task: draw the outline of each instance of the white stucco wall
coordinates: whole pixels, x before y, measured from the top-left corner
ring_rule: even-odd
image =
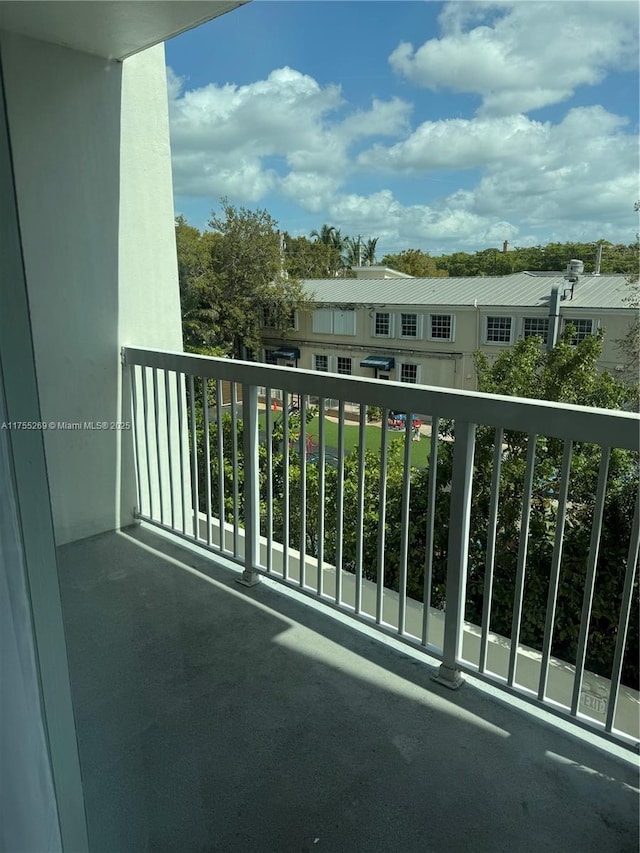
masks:
[[[118,344],[183,351],[175,235],[164,45],[159,45],[127,59],[123,64],[122,83],[119,257],[119,293]],[[123,441],[118,469],[122,480],[116,486],[120,499],[120,513],[116,526],[124,526],[130,521],[132,510],[137,503],[131,441]],[[122,421],[131,421],[128,373],[124,372],[120,396]],[[174,378],[170,377],[169,385],[172,417],[173,449],[178,446],[175,434],[177,407]],[[159,379],[159,414],[162,427],[166,428],[165,387],[162,375]],[[168,484],[167,454],[163,453],[161,468],[163,478]],[[169,496],[167,488],[163,493],[164,510],[169,511]],[[150,400],[152,391],[151,377],[148,377]],[[147,460],[139,460],[142,468]],[[156,460],[151,461],[157,471]],[[122,436],[130,439],[131,433]]]
[[[3,64],[42,416],[53,423],[116,422],[129,420],[127,386],[121,382],[120,346],[124,343],[181,350],[179,299],[173,230],[173,207],[163,46],[159,46],[119,64],[22,37],[1,34]],[[56,540],[60,544],[131,522],[135,498],[130,432],[48,429],[45,438]]]

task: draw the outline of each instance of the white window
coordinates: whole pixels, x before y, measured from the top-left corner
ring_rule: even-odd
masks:
[[[431,314],[429,317],[429,339],[433,340],[454,341],[454,319],[453,315],[447,314]]]
[[[391,337],[393,332],[393,316],[388,312],[380,312],[376,311],[374,316],[373,331],[373,335],[377,337]]]
[[[400,381],[402,382],[415,384],[418,380],[418,365],[409,363],[401,363],[400,368]]]
[[[356,335],[356,313],[354,309],[343,311],[334,311],[334,334],[339,335]]]
[[[549,322],[548,318],[524,318],[523,327],[523,336],[525,339],[533,336],[541,337],[544,343],[547,344]]]
[[[333,333],[333,311],[329,309],[317,309],[313,311],[312,329],[314,333],[320,333],[329,334]]]
[[[411,313],[401,313],[400,318],[401,323],[400,332],[400,336],[404,338],[419,338],[419,319],[417,314]]]
[[[485,343],[508,344],[512,342],[512,336],[513,318],[506,316],[491,316],[486,318],[485,331]]]
[[[337,373],[343,375],[351,375],[352,371],[352,359],[349,357],[343,357],[337,356]]]
[[[329,368],[327,355],[314,355],[314,366],[316,371],[328,372]]]
[[[565,329],[569,325],[573,326],[575,330],[571,343],[572,345],[576,345],[588,336],[593,334],[595,325],[593,320],[589,319],[565,319],[563,328]]]

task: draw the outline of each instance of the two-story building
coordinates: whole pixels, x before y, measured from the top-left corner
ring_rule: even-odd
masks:
[[[628,289],[624,275],[576,275],[571,281],[564,272],[523,272],[500,277],[414,278],[383,267],[358,268],[354,279],[305,280],[304,285],[312,300],[313,310],[296,314],[294,329],[284,336],[264,325],[264,360],[313,370],[470,390],[477,388],[473,354],[479,349],[491,359],[519,340],[536,334],[549,347],[569,322],[576,327],[576,342],[603,327],[606,334],[600,365],[611,372],[623,370],[617,341],[625,335],[637,312],[627,303]]]

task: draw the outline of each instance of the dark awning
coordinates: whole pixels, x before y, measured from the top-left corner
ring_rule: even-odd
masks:
[[[388,357],[371,355],[365,358],[360,364],[361,367],[371,368],[375,368],[383,370],[390,370],[394,368],[395,360],[393,357]]]
[[[299,348],[283,348],[271,352],[270,354],[272,358],[278,360],[278,359],[287,360],[298,360],[300,357],[300,352]]]

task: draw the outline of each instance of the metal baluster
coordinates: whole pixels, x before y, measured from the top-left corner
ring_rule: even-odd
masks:
[[[132,414],[134,433],[135,469],[136,467],[138,512],[140,515],[144,515],[143,508],[142,485],[141,480],[141,463],[140,440],[140,433],[138,413],[137,387],[136,372],[136,365],[132,364],[130,367],[130,378],[132,394]]]
[[[355,613],[360,614],[362,607],[362,584],[364,539],[364,505],[365,483],[365,460],[366,438],[366,416],[367,408],[366,404],[360,404],[359,425],[358,470],[357,510],[356,527],[356,566],[355,589]]]
[[[208,385],[208,379],[202,376],[203,423],[204,439],[205,492],[206,498],[206,541],[208,546],[212,546],[212,526],[213,525],[212,514],[211,466],[210,447],[209,410]]]
[[[149,518],[153,520],[153,494],[151,472],[151,463],[149,433],[149,417],[148,394],[147,386],[148,382],[148,371],[146,367],[141,367],[141,375],[143,402],[143,413],[145,441],[145,452],[149,501]]]
[[[409,518],[410,496],[412,427],[413,415],[409,411],[406,415],[405,426],[402,495],[401,522],[401,546],[400,561],[399,592],[398,632],[401,636],[405,634],[406,624],[408,559],[409,541]]]
[[[583,682],[589,626],[591,617],[597,563],[598,559],[610,458],[611,448],[603,446],[601,457],[592,524],[583,598],[574,683],[571,706],[571,714],[576,717]]]
[[[243,384],[242,391],[243,443],[244,471],[244,519],[245,541],[244,570],[238,581],[246,586],[253,586],[261,580],[256,568],[259,562],[260,546],[260,532],[259,475],[259,435],[258,412],[258,388],[253,385]]]
[[[283,549],[282,555],[283,561],[283,577],[286,581],[289,576],[289,526],[290,504],[289,473],[289,431],[288,392],[283,392],[283,500],[283,541],[282,545]]]
[[[435,510],[437,486],[438,442],[440,418],[433,416],[431,422],[430,454],[427,490],[427,509],[424,576],[423,589],[423,608],[422,645],[426,647],[428,643],[433,573],[433,556],[434,544]]]
[[[613,663],[609,698],[605,728],[608,733],[612,731],[615,718],[621,679],[622,668],[631,612],[633,590],[638,563],[640,547],[640,495],[637,495],[624,582]]]
[[[553,637],[563,545],[573,443],[568,439],[564,444],[556,525],[554,540],[545,624],[538,694],[538,699],[544,701],[548,682],[549,665]]]
[[[299,464],[300,472],[300,532],[299,563],[299,586],[304,589],[306,578],[306,517],[307,499],[306,476],[306,400],[304,395],[299,395],[300,403],[299,413],[300,417],[300,434],[299,438],[300,446],[300,460]]]
[[[344,401],[340,399],[338,409],[338,458],[337,501],[336,532],[337,536],[336,545],[336,571],[335,598],[336,604],[341,605],[342,591],[343,542],[344,508],[344,416],[345,412]]]
[[[511,636],[511,643],[508,672],[508,685],[513,686],[516,674],[517,655],[520,636],[528,544],[532,489],[536,457],[536,449],[537,435],[529,435],[528,444],[520,532],[519,548],[516,575]]]
[[[266,568],[268,573],[273,573],[273,455],[273,440],[272,405],[271,388],[265,388],[265,420],[266,442],[266,535],[267,544],[266,547]]]
[[[176,397],[178,409],[178,430],[180,483],[181,501],[182,525],[182,533],[186,536],[186,506],[185,483],[184,439],[184,416],[183,407],[185,403],[185,398],[183,390],[182,375],[180,372],[176,372]]]
[[[488,531],[483,598],[483,607],[479,661],[479,672],[485,672],[486,668],[488,645],[488,637],[490,630],[491,610],[495,564],[495,554],[497,538],[497,529],[502,453],[504,431],[501,427],[495,429],[492,478],[488,525]]]
[[[173,455],[172,440],[171,436],[172,432],[172,422],[171,413],[172,409],[170,395],[169,372],[164,370],[165,399],[166,415],[167,443],[170,499],[171,528],[176,529],[175,518],[174,477],[173,476]]]
[[[318,482],[319,505],[318,510],[318,550],[317,585],[317,596],[323,596],[323,575],[325,527],[325,511],[324,513],[325,494],[325,399],[320,397],[318,417],[319,429]]]
[[[188,375],[189,397],[190,432],[191,444],[191,481],[192,495],[193,517],[193,534],[196,541],[199,541],[199,499],[198,466],[197,429],[196,423],[195,404],[195,384],[193,375]]]
[[[446,591],[446,604],[443,649],[443,662],[433,679],[452,689],[458,688],[464,680],[457,666],[462,651],[466,590],[473,468],[475,449],[475,424],[456,420],[450,509]]]
[[[232,448],[232,465],[233,487],[233,555],[237,558],[239,554],[239,486],[238,449],[237,388],[237,382],[231,382],[231,398]]]
[[[159,424],[160,420],[159,413],[158,388],[158,368],[152,368],[153,384],[154,418],[155,441],[157,466],[158,484],[158,489],[160,508],[160,524],[164,523],[164,503],[162,486],[160,438],[159,433]]]
[[[216,380],[216,418],[217,440],[218,480],[218,503],[219,525],[219,535],[220,549],[223,554],[226,550],[226,523],[225,500],[225,480],[223,415],[222,411],[224,402],[223,397],[223,388],[221,380]]]
[[[377,558],[376,611],[376,623],[380,625],[383,621],[384,584],[385,578],[386,506],[387,482],[388,440],[388,427],[389,409],[384,409],[382,413],[380,454],[380,469],[378,515]]]

